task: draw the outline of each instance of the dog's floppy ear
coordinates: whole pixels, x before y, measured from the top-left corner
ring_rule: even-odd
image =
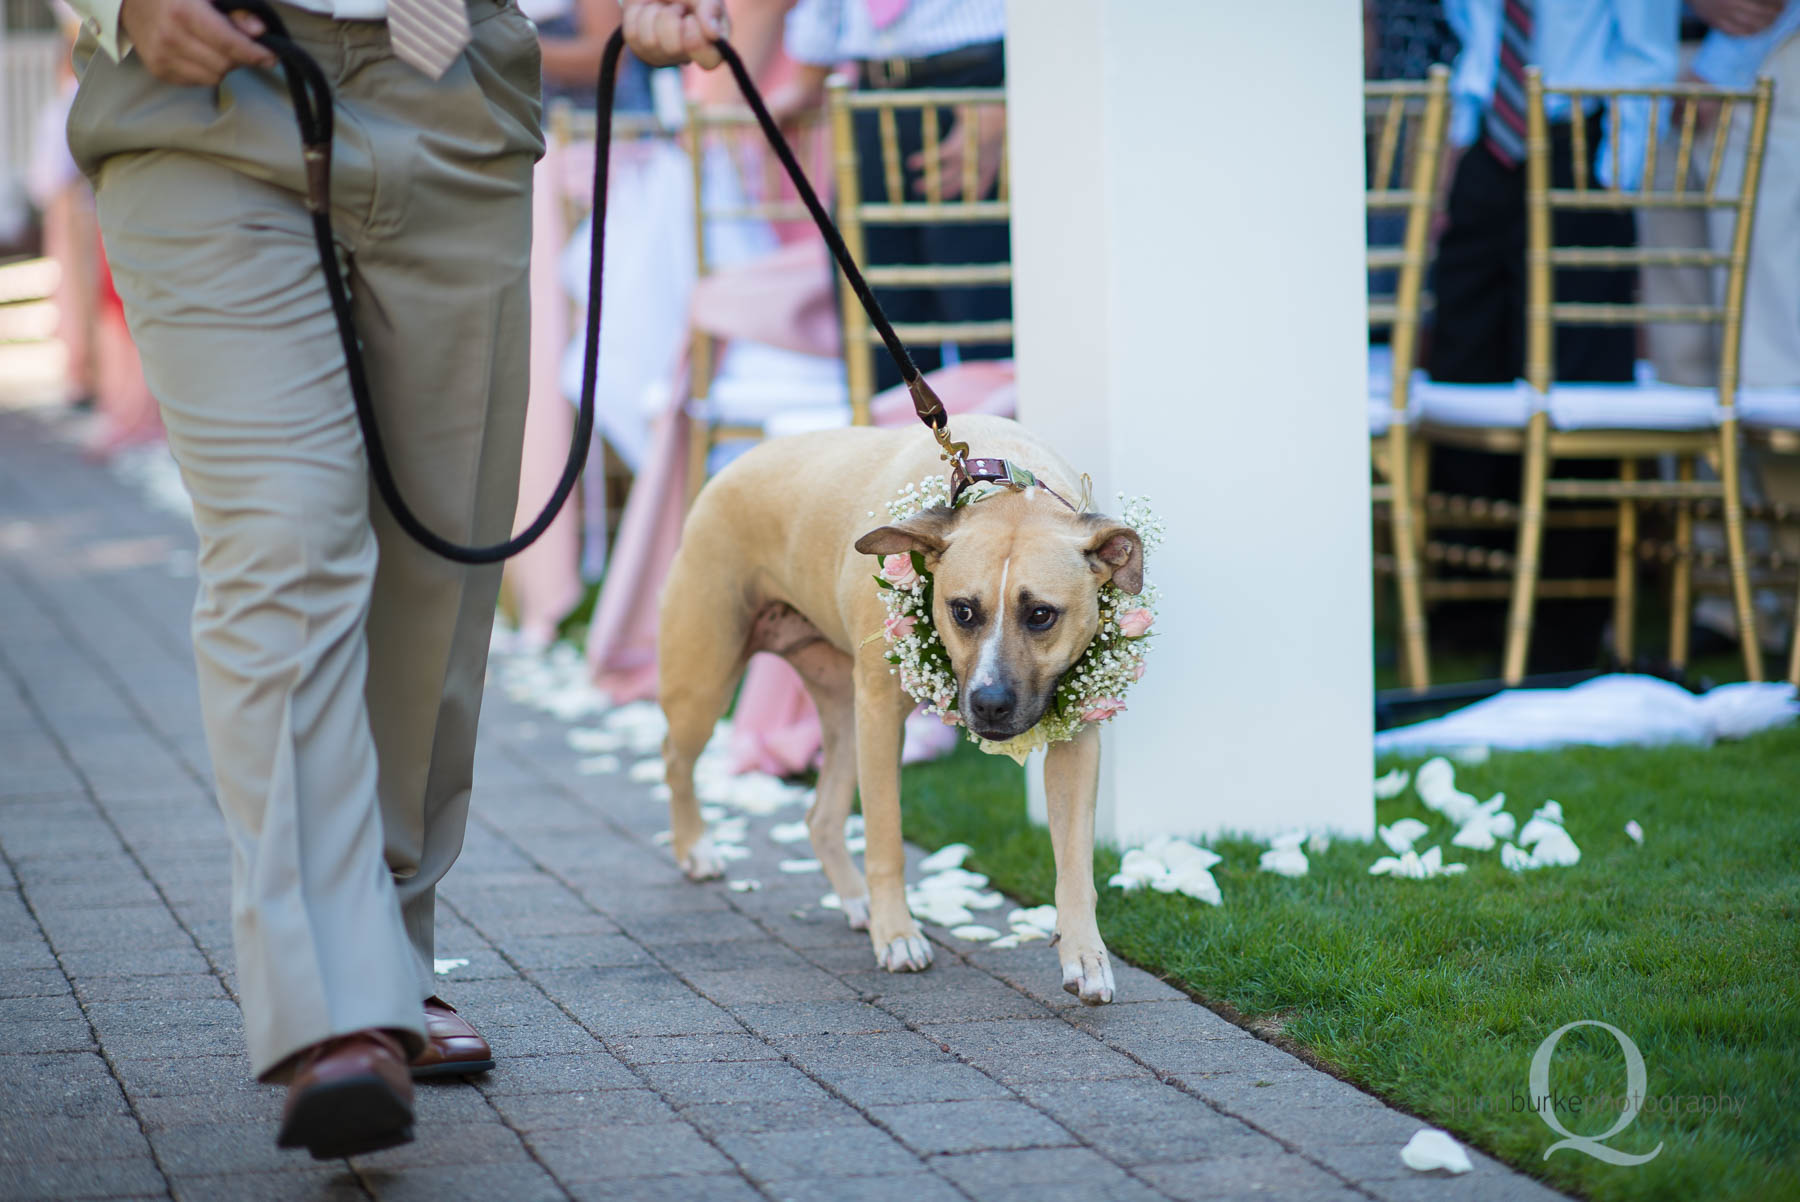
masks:
[[[947,545],[949,533],[959,511],[944,506],[936,506],[925,510],[897,524],[882,526],[863,535],[854,545],[859,553],[882,556],[917,551],[932,559],[941,554]]]
[[[1103,584],[1108,580],[1126,594],[1136,595],[1141,591],[1143,583],[1143,550],[1140,537],[1135,530],[1112,519],[1095,515],[1088,519],[1091,537],[1085,552],[1092,570],[1100,576]]]

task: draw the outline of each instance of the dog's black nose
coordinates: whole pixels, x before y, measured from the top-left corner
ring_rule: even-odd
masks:
[[[969,703],[976,726],[991,730],[1004,725],[1011,717],[1014,711],[1016,700],[1013,690],[1005,685],[995,684],[972,689],[969,694]]]

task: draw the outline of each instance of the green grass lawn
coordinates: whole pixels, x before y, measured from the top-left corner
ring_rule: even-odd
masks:
[[[1113,952],[1246,1019],[1334,1072],[1543,1180],[1595,1199],[1800,1198],[1800,728],[1706,750],[1581,750],[1497,755],[1481,766],[1458,766],[1458,785],[1483,798],[1503,789],[1521,822],[1547,798],[1560,801],[1583,858],[1577,866],[1515,875],[1500,868],[1497,854],[1451,848],[1449,824],[1423,807],[1412,790],[1376,808],[1383,824],[1408,815],[1426,820],[1450,860],[1472,865],[1463,876],[1420,883],[1367,875],[1377,847],[1340,842],[1313,860],[1309,876],[1292,880],[1257,871],[1257,846],[1219,842],[1221,909],[1179,896],[1101,888],[1100,925]],[[1730,1097],[1739,1113],[1643,1113],[1608,1145],[1628,1153],[1663,1152],[1641,1167],[1617,1167],[1568,1150],[1543,1159],[1555,1137],[1535,1114],[1510,1112],[1512,1094],[1526,1095],[1531,1053],[1560,1025],[1595,1018],[1620,1027],[1643,1052],[1650,1098]],[[968,864],[1029,903],[1052,901],[1053,863],[1047,834],[1025,820],[1021,772],[964,744],[953,758],[905,770],[905,832],[927,848],[958,840],[977,849]],[[1552,1061],[1551,1089],[1585,1096],[1624,1093],[1624,1055],[1606,1032],[1584,1027],[1565,1035]],[[1580,1135],[1604,1132],[1616,1116],[1563,1114],[1564,1125]],[[1100,883],[1117,869],[1118,852],[1107,847],[1095,859]],[[1640,848],[1622,830],[1634,818],[1647,834]]]

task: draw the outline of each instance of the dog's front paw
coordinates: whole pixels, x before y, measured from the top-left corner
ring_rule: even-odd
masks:
[[[1114,996],[1115,985],[1108,955],[1103,945],[1096,943],[1085,948],[1074,946],[1068,941],[1063,941],[1060,950],[1064,989],[1087,1005],[1098,1005],[1111,1002]]]
[[[899,936],[888,942],[885,948],[878,948],[876,955],[879,966],[890,972],[905,972],[922,971],[928,968],[932,961],[932,951],[929,943],[920,933],[907,936]]]
[[[890,972],[924,971],[932,962],[932,947],[903,909],[897,922],[891,917],[884,919],[878,911],[872,921],[870,933],[875,956],[879,967]]]
[[[867,930],[870,925],[870,902],[867,896],[841,899],[841,907],[850,928],[857,931]]]
[[[703,835],[684,856],[678,856],[678,863],[683,872],[694,882],[715,879],[724,875],[725,865],[710,837]]]

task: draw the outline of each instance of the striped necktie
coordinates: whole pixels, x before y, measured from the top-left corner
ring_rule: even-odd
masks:
[[[1515,167],[1523,160],[1525,151],[1525,68],[1530,59],[1534,19],[1533,0],[1504,0],[1498,65],[1483,139],[1491,153],[1505,166]]]
[[[470,25],[463,0],[387,0],[387,18],[391,46],[396,56],[434,79],[440,78],[468,44],[471,36]]]

